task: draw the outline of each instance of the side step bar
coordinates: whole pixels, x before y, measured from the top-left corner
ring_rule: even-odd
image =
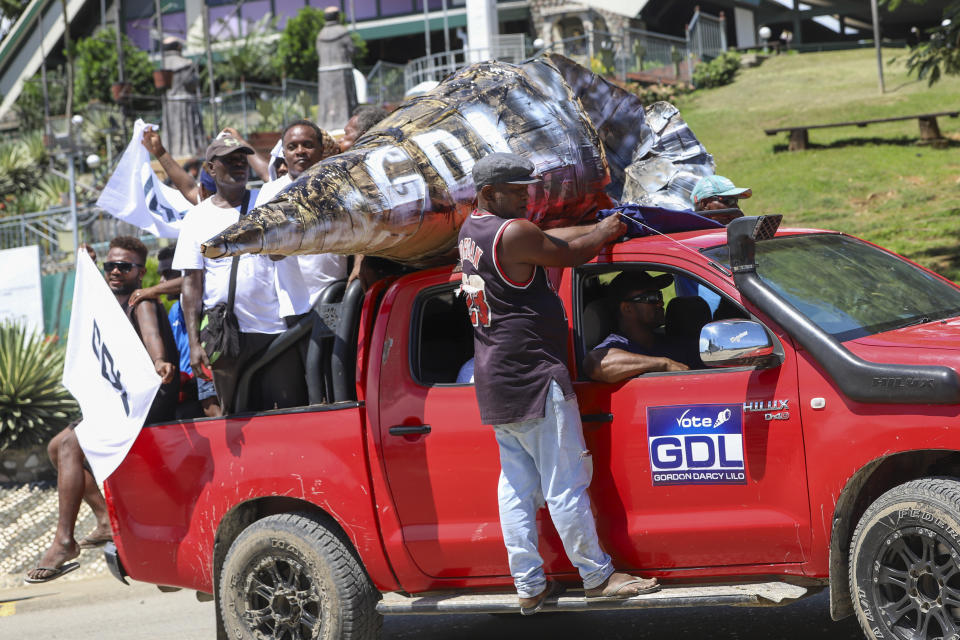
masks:
[[[623,600],[585,600],[580,589],[566,592],[558,598],[548,600],[541,611],[587,611],[711,606],[771,606],[787,604],[812,593],[808,588],[781,582],[765,582],[699,586],[667,586],[657,592]],[[383,615],[400,614],[413,614],[432,615],[454,613],[520,613],[516,593],[470,594],[448,593],[409,597],[396,593],[386,593],[377,605],[377,612]]]

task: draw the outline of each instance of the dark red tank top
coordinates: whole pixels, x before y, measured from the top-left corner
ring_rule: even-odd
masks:
[[[529,282],[511,281],[500,268],[497,254],[499,241],[506,227],[518,220],[499,217],[489,213],[474,211],[461,226],[458,245],[462,271],[462,285],[474,330],[475,359],[474,376],[481,418],[485,424],[505,424],[543,417],[550,380],[556,380],[568,399],[574,395],[567,362],[568,327],[563,305],[553,289],[542,267],[536,266]]]

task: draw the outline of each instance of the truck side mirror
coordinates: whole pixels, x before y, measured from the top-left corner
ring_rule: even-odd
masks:
[[[711,367],[770,366],[780,363],[772,341],[764,327],[756,322],[748,320],[723,320],[708,323],[701,330],[699,342],[699,353],[704,364]]]

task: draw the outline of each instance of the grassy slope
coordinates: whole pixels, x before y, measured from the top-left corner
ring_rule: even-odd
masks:
[[[879,95],[874,50],[859,50],[773,57],[757,68],[743,70],[732,85],[691,95],[677,102],[683,116],[717,162],[717,172],[753,189],[754,197],[744,205],[748,213],[783,213],[786,225],[834,229],[849,232],[889,248],[960,282],[960,119],[938,118],[941,132],[951,140],[946,149],[916,145],[919,133],[916,121],[810,131],[811,150],[800,152],[786,152],[786,132],[770,138],[763,133],[763,128],[802,124],[812,124],[960,109],[960,78],[945,79],[932,88],[907,76],[902,64],[889,64],[891,58],[904,56],[904,50],[884,51],[886,94]]]

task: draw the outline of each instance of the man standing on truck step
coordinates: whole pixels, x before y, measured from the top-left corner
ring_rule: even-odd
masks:
[[[106,504],[78,441],[74,429],[78,422],[74,422],[54,437],[47,446],[48,454],[57,471],[58,519],[55,537],[34,568],[26,574],[25,583],[39,583],[53,580],[78,568],[80,563],[70,561],[79,556],[82,549],[98,548],[113,539]],[[103,266],[108,285],[131,322],[144,345],[162,382],[144,424],[174,420],[180,385],[177,347],[164,307],[155,300],[146,300],[135,306],[130,303],[131,293],[140,289],[148,253],[146,246],[138,239],[128,236],[118,236],[111,241]],[[74,534],[81,501],[87,502],[96,517],[97,528],[77,543]]]
[[[658,589],[656,578],[638,578],[615,571],[610,558],[600,546],[588,493],[593,463],[586,447],[567,363],[567,324],[563,304],[553,290],[544,267],[578,266],[596,256],[602,247],[625,233],[625,225],[614,215],[592,225],[554,229],[544,232],[525,218],[529,184],[538,182],[532,162],[515,154],[493,153],[479,160],[471,171],[478,194],[478,207],[463,224],[459,236],[462,282],[474,331],[476,391],[482,422],[493,425],[500,452],[501,470],[498,491],[501,525],[522,614],[535,614],[549,597],[560,594],[562,587],[546,578],[538,548],[536,510],[545,501],[568,556],[580,573],[587,598],[627,598]]]

